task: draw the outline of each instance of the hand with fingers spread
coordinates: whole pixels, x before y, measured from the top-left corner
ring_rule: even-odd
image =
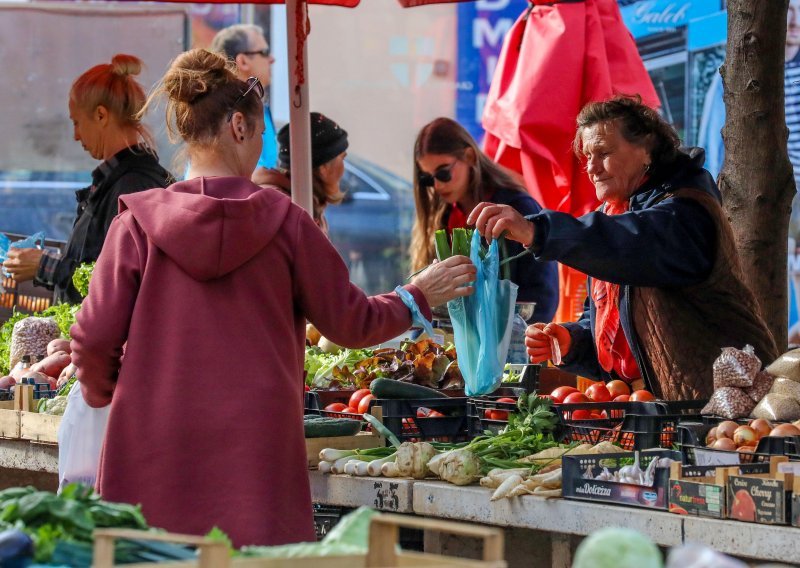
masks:
[[[425,297],[431,307],[435,307],[455,298],[472,294],[474,290],[474,286],[467,286],[468,283],[475,281],[477,271],[470,259],[464,256],[453,256],[441,262],[436,261],[426,270],[422,272],[413,279],[412,283],[418,287]]]
[[[481,202],[473,209],[467,220],[468,225],[474,225],[480,234],[487,239],[497,239],[505,232],[506,237],[529,247],[534,242],[534,225],[510,205],[496,204],[488,202]]]
[[[550,360],[559,365],[560,361],[555,360],[567,355],[571,346],[571,337],[569,331],[564,326],[553,323],[546,324],[542,323],[536,323],[527,328],[525,342],[527,353],[532,363],[538,363]],[[554,353],[553,344],[554,340],[558,343],[559,353]]]

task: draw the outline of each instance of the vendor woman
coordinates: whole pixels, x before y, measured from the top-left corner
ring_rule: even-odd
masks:
[[[761,361],[770,362],[779,355],[776,344],[764,321],[754,295],[745,285],[731,227],[721,205],[720,193],[710,173],[703,168],[704,152],[697,148],[681,151],[677,132],[653,110],[636,99],[620,97],[588,105],[578,114],[575,151],[585,159],[587,173],[595,186],[602,209],[578,218],[549,210],[525,218],[509,206],[481,202],[467,219],[485,236],[506,236],[532,249],[537,259],[559,261],[589,275],[587,308],[579,322],[529,326],[525,343],[533,363],[554,358],[551,337],[557,340],[564,369],[599,380],[622,379],[639,388],[643,386],[665,401],[708,398],[713,391],[712,365],[723,347],[753,346]]]

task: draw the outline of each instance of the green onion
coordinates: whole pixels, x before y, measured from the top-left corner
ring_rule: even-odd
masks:
[[[447,231],[443,229],[435,230],[434,241],[437,260],[441,261],[446,259],[453,255],[450,245],[448,241]]]

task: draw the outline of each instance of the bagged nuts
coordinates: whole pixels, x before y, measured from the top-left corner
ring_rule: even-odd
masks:
[[[60,331],[55,321],[49,318],[29,317],[18,322],[13,326],[10,350],[10,358],[9,365],[12,369],[26,355],[38,360],[47,356],[47,346],[51,340],[61,337]]]
[[[732,387],[724,387],[716,390],[712,395],[707,405],[701,410],[701,414],[721,416],[730,419],[742,418],[748,416],[755,406],[755,401],[746,394],[743,389]]]
[[[737,387],[742,388],[752,386],[756,375],[761,368],[761,361],[755,354],[752,346],[746,345],[743,350],[727,347],[722,349],[722,353],[715,361],[713,365],[713,377],[715,389],[726,387]]]
[[[744,389],[745,393],[756,402],[760,401],[770,390],[773,386],[775,378],[766,371],[762,371],[757,373],[752,386]]]
[[[758,404],[752,412],[753,418],[761,418],[773,421],[794,420],[800,417],[800,404],[795,400],[788,396],[770,393],[765,396]]]

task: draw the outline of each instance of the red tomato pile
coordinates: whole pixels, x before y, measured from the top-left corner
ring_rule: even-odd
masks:
[[[561,386],[553,390],[549,396],[555,404],[572,404],[618,402],[639,401],[645,402],[655,400],[654,396],[647,390],[638,390],[631,393],[630,387],[622,380],[613,380],[606,384],[599,382],[593,384],[582,394],[577,388],[570,386]],[[582,409],[572,411],[570,419],[575,420],[596,420],[610,418],[606,411]],[[621,411],[611,411],[611,418],[621,417]]]
[[[503,420],[507,421],[509,413],[507,410],[497,409],[485,409],[484,412],[484,418],[494,420]],[[515,405],[517,401],[515,399],[508,397],[501,397],[494,402],[503,403],[513,404]]]
[[[364,388],[355,391],[351,396],[347,404],[339,402],[328,404],[323,411],[335,412],[339,412],[351,414],[364,414],[369,408],[369,404],[375,397],[368,388]]]

